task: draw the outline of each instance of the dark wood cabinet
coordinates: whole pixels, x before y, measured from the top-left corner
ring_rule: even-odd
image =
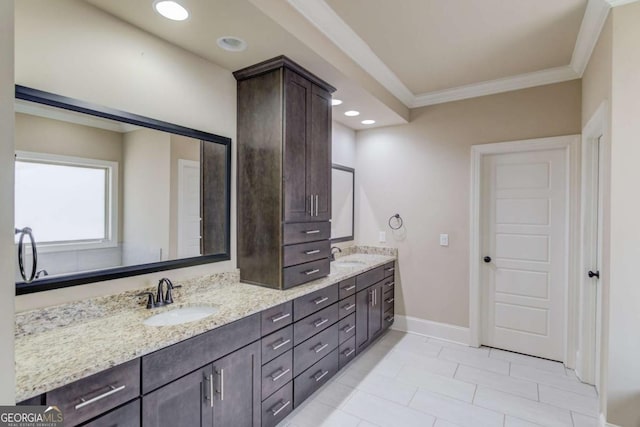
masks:
[[[143,397],[142,418],[144,427],[172,427],[180,425],[191,426],[223,427],[228,426],[248,427],[260,425],[260,397],[260,343],[256,342],[216,361]]]
[[[238,83],[238,261],[242,281],[274,288],[288,288],[327,275],[329,271],[328,245],[331,211],[331,94],[334,88],[285,57],[281,56],[235,72]],[[318,248],[310,248],[308,258],[293,251],[294,256],[284,249],[285,244],[326,242]]]
[[[383,309],[384,305],[383,296],[383,282],[378,283],[356,293],[356,348],[357,352],[361,351],[371,343],[383,330]]]
[[[82,425],[82,427],[140,427],[140,398],[133,401],[116,409],[101,416],[100,417]]]
[[[209,427],[213,426],[214,378],[212,366],[209,365],[142,397],[142,427],[173,427],[178,426]]]

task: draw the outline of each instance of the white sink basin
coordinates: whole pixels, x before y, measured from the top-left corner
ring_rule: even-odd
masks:
[[[333,263],[336,267],[351,268],[364,266],[366,263],[362,261],[352,260],[350,261],[346,260],[342,261],[338,260]]]
[[[209,306],[199,306],[195,307],[185,307],[164,312],[147,318],[143,323],[148,326],[169,326],[182,324],[197,321],[205,318],[214,314],[218,311],[217,308]]]

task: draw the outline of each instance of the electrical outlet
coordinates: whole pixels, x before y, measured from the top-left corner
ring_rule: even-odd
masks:
[[[379,242],[381,243],[385,243],[386,241],[386,232],[384,231],[380,231],[379,234]]]
[[[449,244],[449,238],[448,234],[440,234],[440,246],[448,246]]]

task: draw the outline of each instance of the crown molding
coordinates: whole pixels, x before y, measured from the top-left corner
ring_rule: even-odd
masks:
[[[410,108],[414,108],[454,101],[495,94],[539,86],[572,80],[580,78],[570,66],[564,66],[499,79],[462,86],[454,88],[420,94],[415,96]]]
[[[358,36],[352,28],[346,24],[332,8],[323,0],[314,1],[302,0],[287,0],[293,7],[344,52],[402,102],[408,107],[413,100],[414,95],[402,82],[372,50],[364,40]]]
[[[367,72],[405,105],[410,108],[414,108],[517,90],[577,79],[582,77],[606,20],[610,8],[634,2],[639,0],[589,0],[569,65],[452,88],[414,95],[390,68],[380,59],[360,36],[323,0],[288,0],[288,3],[317,28],[356,63]]]

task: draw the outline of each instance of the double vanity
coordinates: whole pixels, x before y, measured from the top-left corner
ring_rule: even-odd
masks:
[[[222,274],[179,283],[183,287],[174,291],[174,304],[151,310],[145,309],[145,301],[132,292],[23,313],[18,316],[16,338],[17,399],[26,404],[56,405],[63,411],[66,426],[275,426],[377,338],[394,322],[395,252],[379,249],[377,254],[354,253],[334,261],[328,276],[288,290],[276,290],[238,282],[238,273]]]

